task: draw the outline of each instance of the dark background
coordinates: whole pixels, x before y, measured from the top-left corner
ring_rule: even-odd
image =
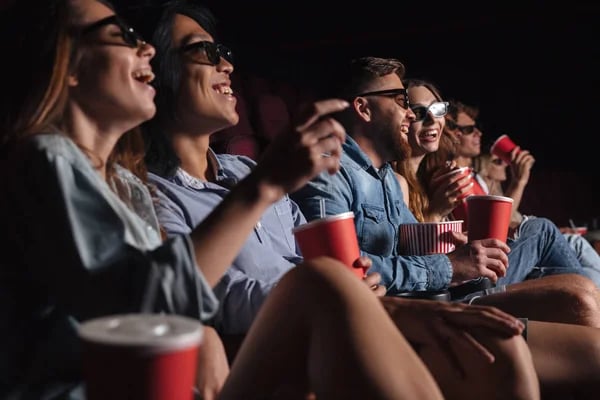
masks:
[[[600,180],[599,158],[600,110],[597,94],[600,88],[600,4],[568,1],[551,6],[542,1],[524,1],[517,3],[479,1],[473,2],[398,1],[394,2],[363,1],[354,3],[323,0],[319,2],[257,1],[243,2],[205,1],[218,18],[221,39],[235,51],[237,71],[275,79],[283,79],[306,88],[319,88],[340,62],[354,56],[370,55],[399,58],[407,66],[407,77],[427,78],[437,84],[445,97],[458,99],[480,107],[485,142],[489,143],[500,134],[507,133],[519,144],[533,153],[537,159],[522,207],[524,212],[547,215],[563,225],[572,217],[576,223],[593,223],[592,219],[600,216],[600,198],[596,187]]]
[[[235,66],[239,76],[255,76],[287,82],[308,91],[318,91],[340,64],[352,57],[369,55],[398,58],[406,64],[408,77],[424,78],[435,82],[447,99],[454,98],[480,107],[485,145],[504,132],[522,147],[531,151],[537,160],[521,206],[522,212],[549,217],[560,225],[566,225],[571,218],[578,224],[586,223],[592,228],[600,216],[600,167],[599,135],[600,107],[597,97],[600,87],[600,1],[557,1],[552,6],[546,1],[501,2],[497,1],[377,1],[369,0],[339,1],[269,1],[265,0],[243,1],[206,0],[198,2],[207,5],[218,18],[221,41],[233,49],[236,56]],[[148,0],[114,0],[117,7]],[[1,7],[16,0],[0,0]]]

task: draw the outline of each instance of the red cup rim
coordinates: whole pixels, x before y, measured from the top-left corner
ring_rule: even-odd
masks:
[[[509,139],[510,141],[514,143],[514,142],[507,134],[503,134],[497,138],[493,143],[490,148],[490,153],[494,153],[495,148],[499,142],[505,138],[505,137]],[[515,143],[515,147],[519,147],[516,145]]]
[[[157,352],[178,350],[197,346],[201,343],[203,336],[203,324],[197,320],[177,315],[161,314],[123,314],[121,315],[111,315],[97,318],[83,322],[78,331],[79,337],[86,342],[101,345],[129,347],[152,350]]]
[[[449,176],[451,176],[455,174],[464,173],[467,171],[469,171],[470,173],[471,168],[467,166],[463,167],[456,168],[450,171],[439,176],[434,178],[434,181],[437,181],[445,178]]]
[[[513,203],[514,201],[512,198],[503,196],[495,195],[471,195],[465,198],[466,202],[476,199],[481,199],[494,200],[508,202]]]
[[[316,219],[312,221],[308,222],[293,229],[291,232],[296,233],[324,223],[329,222],[345,219],[354,218],[354,214],[351,210],[350,212],[346,212],[334,215],[327,216],[323,218]]]

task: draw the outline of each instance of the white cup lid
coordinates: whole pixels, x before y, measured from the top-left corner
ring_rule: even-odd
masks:
[[[334,215],[329,215],[323,218],[319,218],[306,223],[299,226],[293,229],[292,232],[295,233],[315,226],[323,223],[336,221],[339,220],[351,218],[354,218],[354,213],[350,211],[351,212],[346,212]]]
[[[114,315],[93,319],[82,323],[79,329],[79,336],[85,341],[99,344],[120,346],[153,348],[159,350],[171,350],[187,348],[200,344],[203,332],[203,327],[200,321],[178,315],[158,314],[124,314],[122,315]]]

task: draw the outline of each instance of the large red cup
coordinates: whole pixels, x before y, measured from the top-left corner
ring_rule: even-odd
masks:
[[[460,220],[464,221],[464,225],[468,227],[468,204],[466,200],[469,197],[473,195],[486,195],[487,193],[479,183],[473,176],[471,182],[472,183],[471,190],[467,193],[461,198],[459,203],[452,212],[452,218],[455,220]]]
[[[78,331],[83,345],[83,374],[86,386],[86,395],[88,400],[193,400],[195,379],[199,348],[202,340],[203,328],[199,321],[175,315],[149,314],[129,314],[103,317],[84,322]]]
[[[468,220],[467,227],[469,241],[491,238],[495,238],[506,243],[508,233],[512,209],[513,199],[508,197],[489,195],[473,195],[466,198],[467,206]]]
[[[362,279],[365,276],[366,270],[362,268],[356,268],[352,265],[360,255],[355,225],[353,211],[318,219],[297,227],[293,231],[303,256],[307,260],[321,256],[328,256],[337,259],[349,267],[355,275]]]
[[[511,139],[508,135],[504,134],[499,137],[496,140],[492,145],[490,149],[491,154],[495,155],[501,159],[508,164],[512,163],[511,162],[511,153],[517,146]]]

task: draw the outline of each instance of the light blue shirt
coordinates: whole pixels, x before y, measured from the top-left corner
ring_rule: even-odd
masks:
[[[254,319],[265,298],[284,274],[295,265],[301,262],[302,258],[292,231],[294,227],[307,222],[295,203],[286,196],[267,209],[240,251],[230,268],[213,290],[222,304],[214,320],[215,327],[221,332],[231,334],[245,333]],[[249,157],[225,154],[214,155],[211,150],[211,156],[217,167],[215,173],[216,179],[215,183],[198,180],[180,168],[174,176],[166,178],[153,174],[149,176],[150,181],[157,186],[159,201],[156,207],[159,221],[169,235],[186,234],[192,231],[228,194],[231,188],[250,172],[256,164]]]
[[[390,165],[386,163],[377,171],[368,157],[351,137],[347,137],[344,144],[340,170],[334,175],[325,172],[316,177],[304,187],[290,196],[297,202],[308,221],[321,217],[319,199],[324,198],[327,216],[350,211],[354,212],[355,222],[361,254],[369,257],[374,262],[369,272],[379,272],[382,277],[382,282],[387,288],[389,294],[415,290],[435,290],[445,288],[449,285],[452,275],[452,268],[448,257],[444,255],[416,256],[403,256],[399,254],[398,244],[399,224],[417,222],[414,216],[403,202],[402,191]]]
[[[135,312],[163,312],[179,314],[206,321],[213,315],[218,305],[210,287],[199,272],[190,240],[185,236],[176,236],[162,244],[150,195],[145,185],[128,171],[117,166],[111,188],[93,166],[87,156],[68,138],[59,134],[38,135],[15,149],[2,162],[0,173],[2,192],[0,199],[0,219],[4,233],[0,246],[2,257],[0,272],[0,314],[2,318],[0,333],[0,398],[29,398],[44,399],[81,397],[80,349],[77,329],[81,321],[104,315]]]

